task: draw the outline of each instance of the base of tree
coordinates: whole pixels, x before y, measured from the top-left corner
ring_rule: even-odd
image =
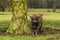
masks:
[[[60,30],[56,29],[48,28],[43,28],[43,32],[39,34],[40,36],[43,35],[45,36],[46,35],[58,34],[60,34]],[[23,34],[11,34],[7,33],[4,31],[0,31],[0,35],[3,36],[8,36],[6,35],[13,36],[34,36],[30,34],[29,33]],[[38,36],[38,35],[37,34],[37,36]]]

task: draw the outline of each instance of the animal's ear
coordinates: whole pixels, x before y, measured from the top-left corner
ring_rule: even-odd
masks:
[[[33,15],[30,15],[31,20],[33,17]]]
[[[42,16],[43,16],[43,14],[39,14]]]

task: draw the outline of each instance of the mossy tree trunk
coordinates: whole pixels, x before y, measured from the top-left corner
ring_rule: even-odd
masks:
[[[7,31],[7,33],[14,34],[22,34],[29,33],[29,29],[27,25],[27,0],[12,0],[12,19],[9,27]]]

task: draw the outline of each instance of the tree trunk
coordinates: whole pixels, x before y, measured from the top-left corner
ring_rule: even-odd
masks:
[[[53,7],[53,12],[56,12],[56,0],[54,0]]]
[[[29,31],[30,33],[29,28],[27,24],[27,0],[12,0],[12,18],[11,23],[7,31],[7,33],[14,34],[22,34],[29,33]]]

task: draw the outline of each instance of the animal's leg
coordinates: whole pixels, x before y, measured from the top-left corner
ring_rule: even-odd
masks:
[[[38,29],[35,30],[35,35],[38,35]]]
[[[35,33],[33,29],[31,33],[32,33],[33,36]]]
[[[36,33],[35,31],[35,35],[38,35],[37,31]]]

